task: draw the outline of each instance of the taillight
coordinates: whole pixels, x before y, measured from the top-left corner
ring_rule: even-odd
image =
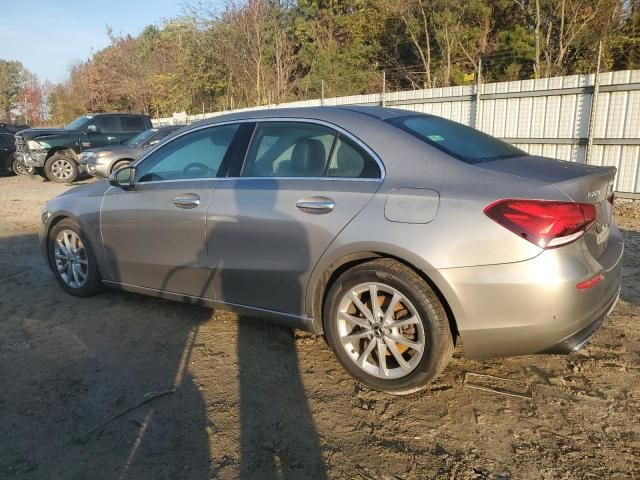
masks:
[[[603,278],[602,274],[597,274],[597,275],[585,281],[578,283],[576,286],[577,289],[582,290],[588,289],[598,284]]]
[[[567,244],[580,238],[589,227],[596,220],[596,210],[594,205],[581,203],[522,199],[503,199],[494,202],[485,207],[484,212],[487,216],[516,234],[542,248],[552,248]]]

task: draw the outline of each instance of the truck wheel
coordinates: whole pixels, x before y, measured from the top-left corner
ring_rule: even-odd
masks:
[[[78,167],[76,162],[71,158],[63,153],[56,153],[47,160],[44,167],[45,174],[49,180],[59,183],[71,183],[78,177]]]
[[[34,172],[34,167],[28,167],[23,164],[25,163],[20,162],[16,159],[14,159],[12,164],[12,168],[13,172],[17,175],[32,175]]]

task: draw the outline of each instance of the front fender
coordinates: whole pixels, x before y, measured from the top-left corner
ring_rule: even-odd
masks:
[[[106,182],[98,182],[74,188],[54,198],[46,205],[44,214],[49,213],[48,218],[43,221],[39,234],[42,253],[48,263],[47,246],[47,238],[52,227],[62,219],[69,218],[78,224],[85,238],[95,255],[102,278],[107,280],[111,278],[101,239],[100,220],[100,210],[104,193],[110,185]]]

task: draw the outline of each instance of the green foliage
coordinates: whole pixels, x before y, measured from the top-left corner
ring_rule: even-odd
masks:
[[[29,74],[20,62],[16,61],[7,61],[0,59],[0,118],[10,122],[11,118],[11,110],[18,107],[19,98],[22,87],[28,79]]]
[[[323,86],[325,96],[379,92],[382,87],[382,70],[386,71],[387,89],[438,87],[474,83],[482,57],[482,76],[485,81],[499,81],[594,71],[598,41],[604,41],[603,68],[638,68],[640,64],[640,0],[411,0],[228,0],[224,9],[216,12],[200,3],[192,4],[187,15],[166,21],[162,26],[148,26],[137,37],[110,35],[111,44],[71,70],[69,80],[51,90],[47,101],[53,120],[62,123],[87,110],[110,110],[139,111],[162,117],[178,111],[194,113],[320,97]],[[15,89],[6,72],[5,64],[0,64],[0,111],[15,103]]]

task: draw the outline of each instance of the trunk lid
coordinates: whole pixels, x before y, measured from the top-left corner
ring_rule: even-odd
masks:
[[[478,164],[477,166],[495,171],[530,179],[554,185],[563,192],[575,202],[593,204],[596,209],[596,221],[585,234],[584,238],[588,249],[596,259],[606,250],[612,218],[612,206],[608,200],[613,191],[615,175],[617,171],[615,167],[604,167],[588,165],[535,156],[526,156],[512,159],[499,160]]]

